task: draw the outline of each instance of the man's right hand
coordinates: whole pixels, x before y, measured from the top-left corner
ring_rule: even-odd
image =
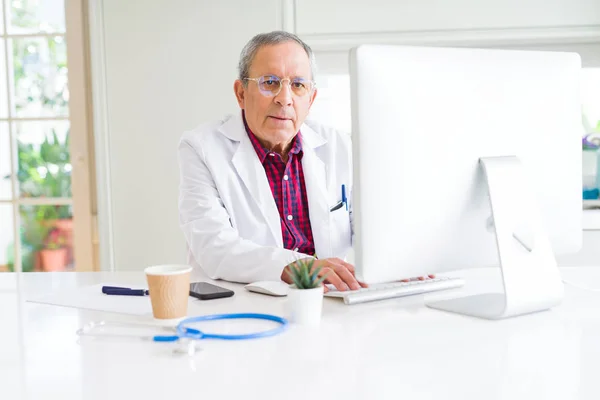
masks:
[[[354,266],[338,258],[329,258],[327,259],[316,259],[313,265],[313,270],[321,266],[322,268],[318,275],[319,277],[326,275],[324,282],[334,285],[338,291],[357,290],[363,287],[367,287],[367,285],[357,281],[355,277],[355,271]],[[282,273],[281,278],[283,281],[290,284],[293,283],[289,275],[289,266],[286,266]],[[325,292],[328,291],[327,287],[324,287]]]

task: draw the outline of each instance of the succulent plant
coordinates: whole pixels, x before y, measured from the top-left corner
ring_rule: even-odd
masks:
[[[289,265],[288,273],[294,285],[298,289],[311,289],[319,287],[326,277],[326,274],[320,277],[318,275],[322,269],[321,265],[313,269],[313,266],[316,260],[314,259],[301,259]]]

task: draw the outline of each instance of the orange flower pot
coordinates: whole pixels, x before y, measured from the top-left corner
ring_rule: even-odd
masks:
[[[55,271],[62,271],[66,270],[67,260],[67,254],[68,256],[67,248],[61,248],[57,249],[44,249],[40,251],[42,263],[42,267],[44,271],[50,272]]]
[[[54,227],[62,231],[65,235],[67,250],[67,259],[66,264],[69,264],[73,262],[73,219],[72,218],[68,219],[59,219],[54,221]]]

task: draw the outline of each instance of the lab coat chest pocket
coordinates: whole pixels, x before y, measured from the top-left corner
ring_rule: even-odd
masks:
[[[345,258],[348,251],[351,246],[351,229],[349,213],[346,209],[345,204],[342,207],[330,212],[331,242],[331,248],[333,256],[341,258]]]

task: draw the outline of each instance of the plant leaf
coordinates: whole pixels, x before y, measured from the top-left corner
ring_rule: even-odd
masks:
[[[298,289],[302,289],[302,285],[300,281],[299,281],[297,277],[293,277],[292,280],[294,284]]]
[[[298,285],[298,279],[297,270],[294,264],[290,264],[287,273],[290,278],[297,287]]]
[[[320,273],[323,268],[322,266],[318,266],[313,272],[310,278],[310,279],[313,283],[317,278],[319,275],[319,271]]]
[[[315,287],[319,286],[326,278],[328,274],[329,273],[326,273],[318,279],[315,283]]]
[[[315,268],[311,276],[311,281],[315,281],[319,273],[322,269],[322,266],[318,266],[320,267]],[[310,269],[312,270],[312,265]]]
[[[302,269],[302,279],[305,286],[306,287],[310,287],[310,278],[308,270],[309,269],[305,266],[307,265],[305,263]]]
[[[306,288],[306,285],[303,274],[303,270],[302,266],[296,263],[291,268],[293,271],[293,275],[292,279],[294,283],[298,289],[302,289]]]
[[[308,260],[304,259],[297,260],[289,265],[288,274],[296,287],[300,289],[309,289],[318,287],[325,278],[321,279],[318,277],[322,270],[322,266],[319,266],[313,269],[316,260],[313,258]]]
[[[291,277],[292,281],[297,288],[299,288],[301,287],[301,283],[297,275],[291,275]]]

